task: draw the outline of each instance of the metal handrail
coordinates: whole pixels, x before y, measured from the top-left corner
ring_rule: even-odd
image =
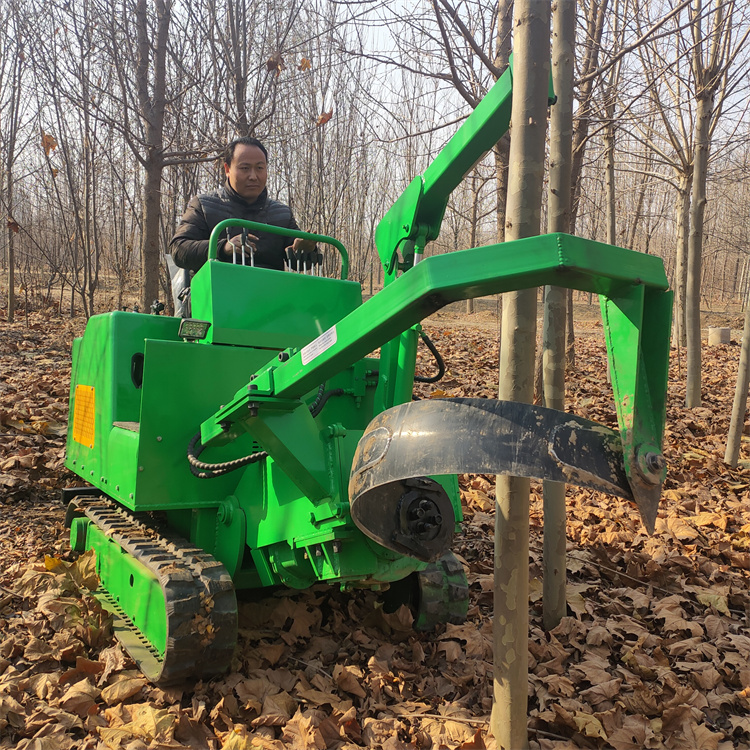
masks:
[[[310,240],[331,245],[339,251],[341,258],[341,279],[348,279],[349,261],[348,251],[341,242],[331,237],[262,223],[243,219],[227,219],[218,223],[211,233],[209,240],[208,259],[213,260],[217,259],[218,253],[218,241],[222,232],[228,227],[237,226],[252,230],[257,230],[273,234]]]

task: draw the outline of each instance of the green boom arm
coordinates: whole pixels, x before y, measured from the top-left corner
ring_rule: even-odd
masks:
[[[415,177],[378,224],[375,235],[376,244],[385,272],[385,286],[395,279],[399,271],[408,270],[414,263],[415,252],[421,255],[427,242],[437,239],[450,195],[466,176],[508,130],[510,123],[512,96],[512,54],[510,65],[422,175]],[[548,101],[553,105],[555,98],[550,77]],[[402,261],[397,260],[400,249],[403,257]]]
[[[384,270],[384,285],[388,286],[403,271],[409,270],[422,257],[426,243],[437,238],[450,195],[464,178],[509,129],[512,100],[512,55],[510,65],[422,175],[415,177],[377,226],[375,235],[376,245]],[[416,330],[407,330],[383,345],[381,353],[380,375],[376,397],[378,408],[383,410],[411,398],[417,343]],[[551,105],[555,100],[551,76],[548,100]]]

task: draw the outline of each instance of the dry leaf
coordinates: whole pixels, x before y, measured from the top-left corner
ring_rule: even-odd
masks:
[[[281,53],[277,52],[272,55],[266,62],[266,67],[268,72],[275,72],[278,78],[285,67],[284,60]]]
[[[362,681],[364,677],[362,670],[355,666],[348,666],[336,665],[333,674],[334,679],[339,688],[351,694],[363,699],[368,697],[362,686]]]
[[[115,705],[124,701],[135,695],[146,685],[147,681],[143,678],[127,677],[123,677],[102,690],[101,696],[107,705]]]
[[[327,123],[332,118],[333,112],[332,108],[329,112],[324,112],[317,117],[316,124],[319,127]]]
[[[57,141],[52,135],[42,132],[41,144],[45,152],[46,156],[50,156],[50,153],[56,149],[58,145]]]

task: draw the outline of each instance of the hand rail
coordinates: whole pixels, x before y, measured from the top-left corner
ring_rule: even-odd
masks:
[[[341,279],[348,279],[349,261],[348,251],[341,242],[331,237],[288,228],[265,224],[258,222],[240,219],[227,219],[218,223],[211,233],[209,240],[208,259],[213,260],[217,259],[218,253],[218,239],[225,228],[232,226],[237,226],[252,230],[256,230],[278,235],[306,239],[331,245],[337,249],[341,257]]]

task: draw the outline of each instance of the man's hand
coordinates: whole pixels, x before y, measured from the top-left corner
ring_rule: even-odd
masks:
[[[286,248],[289,269],[296,271],[305,271],[318,264],[322,264],[323,257],[314,240],[295,238],[292,245]]]
[[[223,248],[223,252],[225,259],[230,260],[236,257],[239,263],[242,263],[243,243],[243,233],[241,232],[227,240]],[[251,252],[255,252],[257,247],[258,237],[249,233],[244,233],[244,252],[246,260],[250,258]]]
[[[300,238],[295,238],[293,242],[292,247],[296,252],[300,252],[313,253],[316,249],[316,242],[312,240]]]

